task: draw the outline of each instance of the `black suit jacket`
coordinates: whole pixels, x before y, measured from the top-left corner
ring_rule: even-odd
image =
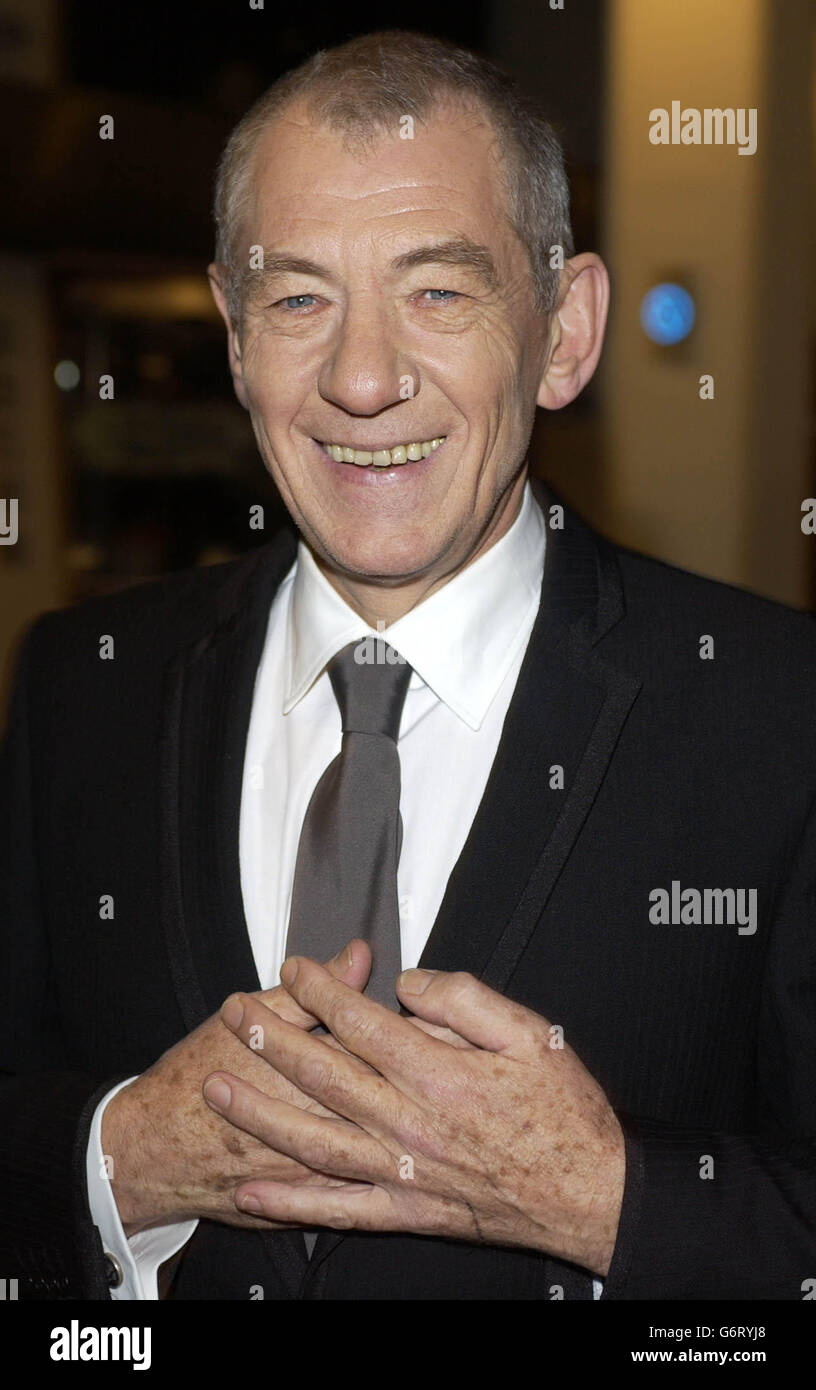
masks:
[[[612,546],[567,511],[563,530],[550,529],[540,608],[482,802],[453,873],[421,963],[441,970],[468,970],[555,1023],[608,1093],[627,1134],[627,1177],[619,1234],[604,1299],[800,1299],[816,1270],[816,743],[816,642],[811,618]],[[141,1070],[214,1011],[230,991],[259,989],[243,912],[239,877],[238,820],[246,731],[270,602],[295,555],[295,536],[283,531],[270,545],[232,564],[185,573],[39,619],[23,643],[4,757],[0,966],[0,1274],[20,1280],[20,1297],[108,1298],[103,1252],[86,1203],[85,1152],[93,1109],[111,1084]],[[592,1296],[587,1274],[537,1253],[395,1234],[324,1234],[307,1266],[300,1233],[258,1234],[202,1220],[179,1265],[172,1297],[246,1299],[261,1285],[265,1298],[543,1299]],[[733,925],[655,925],[648,894],[675,881],[683,887],[757,889],[758,930],[749,936]],[[114,660],[99,659],[103,637],[113,637]],[[714,659],[700,659],[704,635],[714,638]],[[113,897],[114,920],[99,917],[105,895]]]

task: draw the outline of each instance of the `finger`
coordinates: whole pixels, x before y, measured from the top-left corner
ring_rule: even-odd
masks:
[[[466,972],[442,972],[414,969],[402,972],[396,983],[398,998],[413,1014],[435,1024],[447,1027],[478,1047],[495,1052],[506,1052],[513,1056],[527,1055],[532,1039],[540,1036],[542,1027],[548,1026],[540,1016],[507,998]]]
[[[251,1183],[240,1185],[235,1194],[235,1203],[239,1210],[287,1224],[324,1227],[339,1230],[385,1231],[399,1229],[393,1205],[387,1193],[379,1188],[356,1183],[330,1188],[320,1188],[307,1184],[297,1187],[285,1184],[255,1180]],[[255,1206],[247,1205],[248,1199],[254,1200]]]
[[[371,968],[371,951],[367,943],[360,939],[353,939],[323,966],[335,979],[340,980],[355,991],[362,991],[367,983]],[[315,1016],[300,1007],[282,984],[270,990],[259,992],[255,996],[288,1022],[301,1028],[313,1028],[318,1021]]]
[[[221,1016],[225,1023],[242,1042],[265,1058],[285,1079],[329,1110],[361,1125],[376,1136],[387,1129],[388,1116],[393,1113],[398,1095],[386,1080],[357,1056],[329,1045],[314,1033],[304,1031],[289,1024],[251,995],[232,995],[222,1007]],[[350,999],[359,998],[353,991],[347,990]],[[412,1036],[418,1036],[416,1030],[411,1029]]]
[[[414,1015],[407,1015],[407,1021],[428,1035],[457,1048],[462,1049],[474,1050],[473,1045],[457,1033],[447,1027],[431,1023]]]
[[[422,1092],[421,1081],[431,1071],[444,1066],[449,1060],[449,1050],[436,1040],[423,1034],[397,1013],[351,990],[316,963],[305,957],[290,957],[281,968],[281,978],[302,1008],[318,1016],[347,1050],[368,1063],[389,1080],[394,1081],[405,1094],[417,1098]]]
[[[208,1105],[237,1128],[251,1135],[277,1153],[282,1154],[308,1169],[331,1177],[371,1182],[389,1180],[397,1175],[398,1163],[382,1146],[354,1124],[344,1119],[315,1117],[295,1106],[266,1096],[256,1088],[231,1074],[218,1072],[208,1077],[202,1090]]]

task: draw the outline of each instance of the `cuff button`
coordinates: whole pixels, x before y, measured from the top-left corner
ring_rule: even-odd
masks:
[[[124,1283],[124,1273],[120,1263],[111,1253],[105,1251],[105,1276],[108,1286],[112,1288],[118,1288]]]

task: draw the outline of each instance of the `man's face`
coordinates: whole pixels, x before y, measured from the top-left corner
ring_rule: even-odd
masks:
[[[342,575],[392,585],[424,578],[432,587],[459,569],[514,519],[525,475],[523,466],[548,347],[548,324],[536,308],[527,253],[509,225],[494,136],[482,116],[451,111],[416,129],[414,139],[385,136],[365,155],[346,152],[339,135],[292,109],[274,122],[259,143],[243,245],[248,264],[250,244],[264,247],[264,270],[249,273],[239,345],[238,392],[248,407],[261,453],[297,526],[320,557]],[[426,457],[413,458],[419,445],[445,441]],[[355,451],[338,461],[325,446]]]

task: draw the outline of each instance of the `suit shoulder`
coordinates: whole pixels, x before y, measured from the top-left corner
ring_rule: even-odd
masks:
[[[816,622],[813,614],[727,583],[706,577],[632,550],[613,546],[622,576],[627,616],[660,623],[664,627],[682,625],[701,634],[711,631],[712,626],[755,649],[768,643],[784,646],[793,643],[799,650],[806,649],[816,659]]]
[[[269,543],[239,558],[219,564],[187,569],[110,594],[87,599],[67,608],[48,612],[37,618],[28,633],[33,652],[48,654],[48,659],[70,659],[78,644],[98,643],[103,636],[123,636],[143,653],[148,649],[161,661],[187,642],[195,641],[240,607],[242,594],[252,592],[265,575],[284,575],[297,551],[290,533],[282,532]]]
[[[769,768],[780,794],[796,798],[794,788],[802,786],[809,796],[816,785],[816,623],[812,614],[623,548],[612,547],[622,580],[625,616],[609,631],[610,650],[625,668],[641,674],[647,710],[671,711],[670,728],[686,728],[685,743],[717,768],[729,749],[747,769]]]

